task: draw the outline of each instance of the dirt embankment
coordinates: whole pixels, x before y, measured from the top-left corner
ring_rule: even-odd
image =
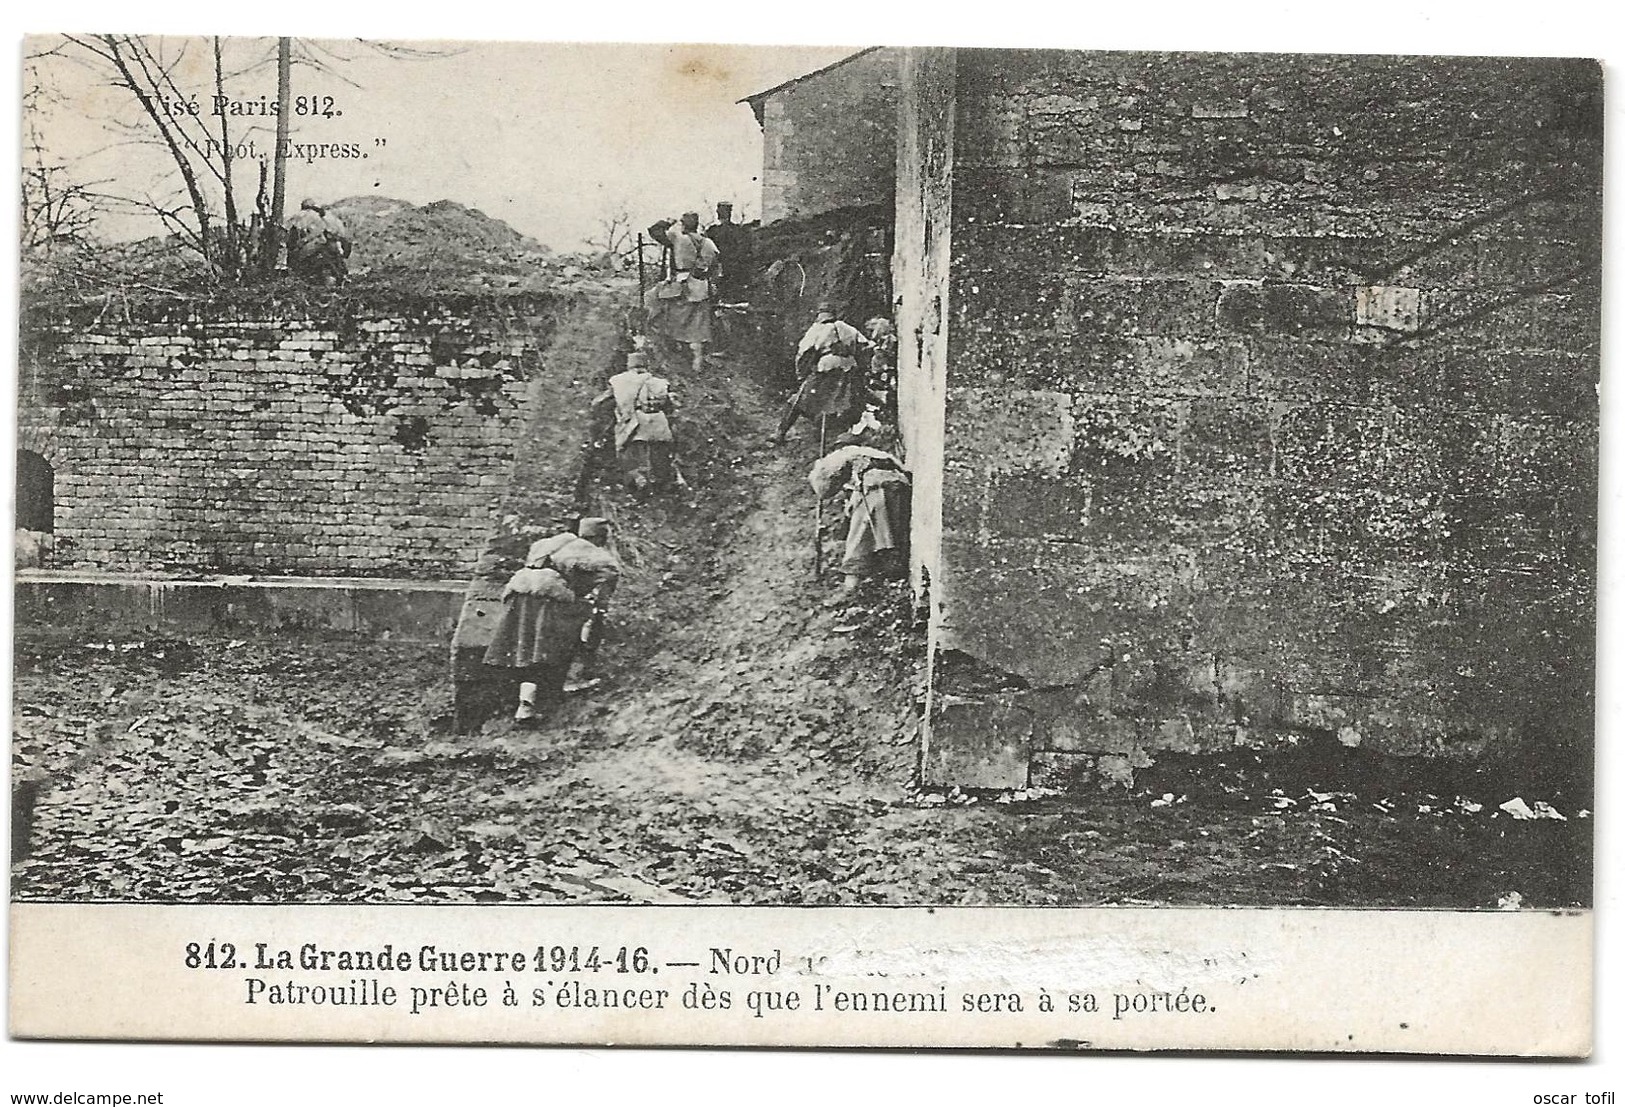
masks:
[[[1518,820],[1496,810],[1504,795],[1429,794],[1421,782],[1364,779],[1314,763],[1161,764],[1134,789],[1003,797],[921,796],[914,788],[918,640],[902,585],[873,583],[856,606],[824,607],[830,584],[811,577],[810,438],[766,449],[779,402],[778,366],[733,356],[674,386],[681,406],[682,462],[696,496],[635,504],[609,482],[591,485],[592,506],[614,519],[628,574],[618,595],[601,684],[574,697],[543,730],[519,731],[497,718],[476,735],[450,736],[444,647],[324,639],[103,642],[38,635],[18,642],[16,767],[35,780],[32,855],[14,868],[18,898],[284,902],[713,902],[811,904],[1331,904],[1458,907],[1551,906],[1589,902],[1589,818]],[[586,404],[619,333],[608,302],[546,366],[556,404]],[[529,527],[562,509],[549,481],[573,453],[549,436],[516,477],[512,512]]]

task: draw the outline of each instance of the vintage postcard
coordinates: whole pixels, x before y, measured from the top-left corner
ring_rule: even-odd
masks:
[[[10,1030],[18,1038],[1198,1050],[1581,1058],[1592,1050],[1593,763],[1601,342],[1603,69],[1589,59],[860,46],[627,45],[64,33],[24,41],[11,785]]]

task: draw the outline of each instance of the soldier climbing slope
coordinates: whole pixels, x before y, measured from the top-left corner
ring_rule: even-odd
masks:
[[[571,664],[580,657],[588,667],[593,663],[605,611],[620,577],[620,562],[607,548],[609,525],[603,518],[582,518],[576,533],[565,532],[538,540],[530,547],[525,566],[513,575],[503,592],[503,613],[484,659],[487,665],[515,670],[519,683],[515,722],[531,723],[561,703]]]
[[[663,370],[669,373],[682,366],[681,350],[686,347],[691,355],[690,367],[696,372],[703,370],[705,347],[712,337],[712,283],[720,274],[723,262],[718,246],[699,230],[699,214],[687,211],[679,221],[662,220],[650,226],[649,233],[656,241],[671,246],[672,272],[667,278],[655,284],[645,295],[648,334],[654,342]]]
[[[649,371],[646,354],[634,350],[626,356],[626,370],[610,378],[607,393],[615,409],[614,444],[623,479],[639,498],[650,491],[669,488],[674,482],[672,415],[674,408],[669,381]]]
[[[801,385],[782,416],[774,441],[775,445],[782,444],[797,419],[803,416],[821,423],[832,417],[843,426],[851,422],[862,412],[868,399],[860,357],[867,359],[875,347],[870,339],[849,324],[839,320],[833,302],[819,303],[814,320],[798,344],[796,366]]]

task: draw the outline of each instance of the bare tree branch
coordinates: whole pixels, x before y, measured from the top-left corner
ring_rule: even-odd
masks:
[[[251,136],[262,136],[260,147],[281,148],[268,140],[273,121],[281,135],[292,113],[292,98],[281,85],[275,98],[284,109],[272,116],[211,110],[215,104],[234,104],[248,87],[264,102],[265,78],[278,58],[274,40],[71,33],[52,40],[28,39],[27,57],[60,73],[77,68],[73,86],[117,89],[117,96],[95,98],[107,136],[92,153],[75,155],[80,164],[97,157],[119,159],[119,174],[152,172],[152,180],[85,183],[69,165],[55,163],[31,109],[23,146],[28,163],[24,174],[25,236],[42,246],[91,235],[97,218],[148,220],[162,229],[169,251],[194,250],[218,280],[234,280],[275,270],[275,251],[269,248],[281,229],[274,203],[266,203],[268,161],[255,152],[259,172],[243,173],[244,146]],[[290,64],[356,88],[346,63],[370,54],[396,60],[433,60],[459,51],[390,42],[287,40]],[[42,80],[29,107],[66,102]],[[137,147],[163,151],[161,165]]]
[[[190,160],[182,150],[178,139],[168,121],[168,114],[155,102],[156,92],[137,78],[130,62],[126,58],[116,37],[106,36],[100,39],[106,46],[112,63],[122,78],[127,89],[133,93],[164,141],[182,177],[193,204],[194,213],[199,226],[199,239],[205,260],[209,260],[209,210]],[[135,65],[147,72],[141,56],[146,47],[134,42]]]

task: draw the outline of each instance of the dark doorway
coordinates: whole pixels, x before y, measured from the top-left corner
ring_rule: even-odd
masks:
[[[32,451],[18,450],[17,455],[15,527],[50,534],[54,529],[54,470],[44,457]]]

